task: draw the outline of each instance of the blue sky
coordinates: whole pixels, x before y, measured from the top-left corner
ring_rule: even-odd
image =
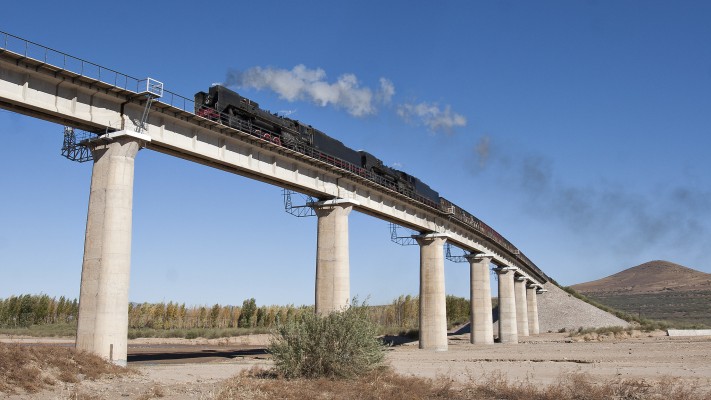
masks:
[[[38,12],[28,13],[25,3],[4,4],[0,29],[136,77],[150,76],[164,82],[168,89],[189,97],[217,82],[227,82],[266,108],[309,123],[356,149],[363,149],[416,176],[502,233],[552,277],[566,285],[597,279],[650,260],[664,259],[710,273],[711,172],[711,2],[606,1],[386,2],[214,2],[209,4],[162,2],[80,2],[43,4]],[[178,301],[190,304],[237,304],[253,296],[259,304],[313,304],[316,221],[285,214],[279,188],[145,150],[137,156],[134,205],[131,301]],[[78,296],[91,165],[70,162],[59,155],[63,127],[1,110],[0,115],[0,188],[0,297],[23,293]],[[390,243],[387,223],[354,212],[350,217],[352,294],[376,303],[388,302],[400,294],[418,293],[419,249]],[[447,293],[468,297],[468,266],[446,262]]]

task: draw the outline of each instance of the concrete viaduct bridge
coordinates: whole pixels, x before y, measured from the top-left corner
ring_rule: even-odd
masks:
[[[348,214],[354,210],[421,232],[415,238],[420,248],[420,348],[441,351],[447,350],[444,268],[444,246],[447,242],[464,250],[471,269],[471,342],[477,344],[494,343],[491,308],[490,267],[498,274],[499,317],[499,336],[502,343],[517,343],[518,337],[538,333],[538,308],[536,299],[548,277],[522,254],[514,253],[441,210],[428,206],[332,164],[195,115],[193,100],[165,91],[161,99],[151,102],[153,87],[140,80],[5,33],[0,32],[0,108],[100,134],[89,146],[94,160],[84,249],[76,348],[99,354],[117,364],[125,364],[127,356],[128,296],[130,265],[134,159],[140,149],[150,149],[307,194],[321,200],[310,205],[318,217],[315,298],[316,312],[323,314],[346,307],[350,299],[348,229]]]

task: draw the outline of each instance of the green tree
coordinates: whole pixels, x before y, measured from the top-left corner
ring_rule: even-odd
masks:
[[[242,328],[247,328],[254,327],[253,323],[256,322],[254,319],[257,309],[255,298],[251,298],[243,301],[243,304],[238,322],[238,326]]]
[[[465,323],[470,320],[470,301],[464,298],[450,295],[446,295],[446,312],[448,325],[455,325]]]
[[[19,311],[18,317],[19,325],[23,327],[28,327],[33,324],[34,314],[34,310],[35,306],[34,301],[31,295],[27,294],[22,296],[20,300]]]
[[[220,315],[221,307],[219,304],[214,304],[210,311],[209,324],[209,328],[214,328],[218,327],[218,319]]]

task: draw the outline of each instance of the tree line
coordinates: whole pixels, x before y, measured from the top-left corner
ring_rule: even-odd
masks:
[[[254,297],[243,301],[241,306],[215,304],[211,306],[188,306],[184,303],[171,302],[149,303],[129,303],[128,322],[129,328],[136,329],[148,328],[153,329],[188,329],[201,328],[205,329],[242,328],[272,328],[290,321],[301,319],[303,313],[314,313],[313,306],[276,305],[266,306],[258,306]],[[13,296],[0,300],[0,327],[8,328],[61,323],[75,323],[78,317],[78,300],[68,299],[63,296],[58,299],[44,294]],[[369,316],[373,322],[383,327],[407,330],[419,328],[419,297],[407,295],[396,298],[388,305],[368,306]],[[454,296],[446,296],[447,324],[451,326],[464,323],[469,320],[470,305],[469,300]]]
[[[313,307],[288,305],[284,306],[257,306],[255,299],[251,298],[244,301],[241,307],[237,306],[215,304],[211,306],[189,306],[172,302],[129,304],[129,328],[176,329],[209,328],[271,328],[283,323],[299,319],[304,312],[313,312]]]
[[[70,323],[75,322],[78,314],[78,301],[75,299],[68,299],[63,296],[58,299],[49,296],[45,294],[35,295],[27,295],[13,296],[4,299],[0,299],[0,326],[5,327],[28,327],[32,325],[54,324],[61,323]]]
[[[371,306],[369,311],[371,320],[375,323],[383,327],[394,328],[405,330],[417,329],[419,326],[419,296],[401,295],[389,304],[381,306]],[[452,295],[446,295],[446,309],[447,323],[450,327],[462,324],[468,322],[470,318],[470,300]]]

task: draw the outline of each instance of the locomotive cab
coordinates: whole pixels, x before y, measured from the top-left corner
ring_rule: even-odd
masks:
[[[194,99],[195,113],[196,115],[207,118],[213,120],[219,119],[219,113],[215,110],[213,98],[208,93],[204,92],[197,92]]]
[[[214,106],[214,103],[212,103],[212,99],[210,95],[207,93],[202,91],[195,94],[194,102],[195,104],[196,110],[200,108],[206,107],[210,107]]]
[[[376,170],[380,171],[383,167],[383,162],[379,159],[373,155],[365,151],[360,150],[362,151],[358,151],[361,157],[361,166],[366,169],[371,170]]]
[[[253,113],[259,109],[259,104],[246,98],[241,96],[237,93],[221,85],[210,86],[209,93],[209,97],[212,105],[214,105],[217,111],[221,113],[226,112],[233,108],[239,111]]]
[[[298,121],[294,121],[296,131],[299,134],[299,138],[302,143],[305,143],[312,147],[313,144],[313,128],[309,125],[303,125]]]

